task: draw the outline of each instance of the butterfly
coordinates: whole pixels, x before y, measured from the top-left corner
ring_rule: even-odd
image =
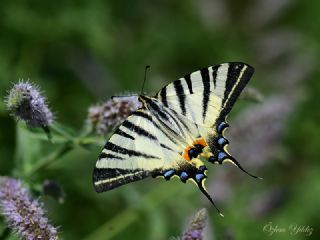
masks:
[[[95,166],[93,174],[94,189],[98,192],[107,191],[128,183],[150,177],[162,177],[168,181],[175,176],[179,177],[184,184],[187,180],[193,181],[201,191],[221,214],[205,187],[205,181],[208,172],[205,162],[219,164],[230,162],[246,173],[253,177],[258,178],[247,172],[227,150],[228,140],[223,136],[228,125],[226,118],[240,94],[253,74],[254,69],[245,63],[231,62],[218,65],[214,65],[189,74],[165,86],[154,96],[141,95],[138,97],[142,107],[131,114],[115,131],[104,147]]]

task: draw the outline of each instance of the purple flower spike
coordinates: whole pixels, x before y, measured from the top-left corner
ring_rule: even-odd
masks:
[[[206,209],[200,209],[195,215],[189,224],[186,230],[183,235],[182,234],[181,240],[202,240],[203,238],[203,233],[205,226],[206,228],[207,217],[207,213]]]
[[[25,121],[28,126],[33,128],[36,127],[45,127],[49,126],[52,122],[54,118],[52,113],[48,107],[45,99],[37,87],[30,83],[22,81],[18,83],[13,85],[6,98],[6,104],[8,109],[11,113],[16,119]]]
[[[135,94],[131,96],[113,97],[113,98],[98,105],[92,106],[88,109],[88,122],[92,127],[95,132],[100,135],[107,134],[110,129],[114,128],[119,125],[132,113],[142,106],[138,99],[138,98]]]
[[[44,211],[40,202],[36,200],[31,199],[28,190],[23,187],[20,181],[10,178],[4,177],[0,177],[0,212],[5,218],[8,225],[20,238],[28,240],[42,239],[43,240],[57,240],[58,238],[56,229],[52,225],[48,223],[48,219],[44,215]]]

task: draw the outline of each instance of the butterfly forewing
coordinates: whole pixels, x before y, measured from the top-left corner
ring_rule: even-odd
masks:
[[[188,143],[174,132],[180,128],[169,125],[169,128],[160,121],[146,109],[140,109],[135,112],[126,120],[118,128],[106,144],[97,162],[94,172],[94,185],[97,191],[103,191],[111,189],[132,181],[139,180],[158,171],[177,168],[183,162],[181,153]],[[168,121],[175,122],[167,115]]]

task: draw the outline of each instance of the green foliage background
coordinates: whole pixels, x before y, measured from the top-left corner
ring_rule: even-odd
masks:
[[[65,202],[60,204],[49,197],[42,196],[49,217],[55,226],[60,226],[60,234],[63,239],[166,239],[181,233],[189,216],[201,207],[208,207],[211,233],[208,239],[319,239],[320,217],[319,213],[320,183],[319,145],[320,141],[319,108],[320,74],[318,64],[320,60],[319,1],[285,0],[280,1],[254,0],[249,1],[221,0],[181,1],[177,0],[153,1],[140,0],[134,1],[104,1],[100,0],[86,1],[22,1],[0,0],[0,90],[2,99],[12,84],[20,79],[30,79],[43,89],[59,122],[73,129],[80,129],[84,125],[88,107],[96,102],[125,91],[139,92],[142,83],[144,66],[152,65],[145,91],[151,94],[167,83],[185,74],[205,66],[230,61],[243,61],[255,66],[256,72],[250,84],[258,88],[266,97],[285,92],[285,87],[294,88],[302,97],[287,121],[280,142],[282,151],[276,152],[267,167],[257,169],[257,175],[264,177],[263,181],[255,181],[242,174],[240,183],[234,183],[234,195],[231,201],[219,204],[226,217],[220,217],[192,184],[183,185],[177,180],[167,182],[152,179],[139,182],[99,195],[94,192],[91,179],[92,170],[101,148],[93,145],[88,149],[78,147],[49,166],[32,175],[19,175],[17,164],[26,164],[22,167],[29,170],[43,158],[61,146],[38,139],[22,126],[17,127],[5,108],[4,102],[0,101],[0,175],[16,175],[35,189],[40,189],[41,183],[48,178],[61,184],[66,194]],[[259,195],[266,189],[280,186],[287,198],[263,216],[254,219],[248,212],[252,195]],[[270,221],[275,225],[286,228],[292,224],[311,227],[315,230],[308,238],[304,234],[276,233],[270,237],[262,228]],[[223,168],[236,173],[227,166],[209,166],[209,180]],[[242,103],[237,105],[231,119],[239,112],[253,103]],[[282,38],[272,41],[274,34],[279,32]],[[278,86],[277,81],[287,81]],[[290,83],[298,78],[298,83]],[[246,159],[237,159],[244,163]],[[249,169],[254,167],[244,164]]]

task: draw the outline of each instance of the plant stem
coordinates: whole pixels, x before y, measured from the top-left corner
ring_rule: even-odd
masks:
[[[28,171],[27,175],[30,176],[39,171],[47,167],[58,159],[60,158],[69,152],[74,148],[74,144],[71,142],[67,142],[61,147],[47,156],[47,157],[43,159],[29,171]]]
[[[88,236],[83,239],[84,240],[90,240],[103,239],[105,240],[114,238],[114,237],[124,229],[133,223],[138,219],[138,214],[135,210],[131,209],[127,209],[118,214],[112,219],[111,220],[106,222],[95,231]]]
[[[71,141],[68,141],[64,143],[64,145],[53,152],[43,159],[39,161],[40,162],[31,169],[31,170],[27,172],[27,175],[30,176],[39,171],[47,167],[63,156],[69,152],[77,145],[84,147],[88,145],[95,144],[93,143],[97,144],[97,138],[83,137],[81,138],[75,138]]]
[[[107,240],[112,239],[124,229],[139,219],[139,212],[138,214],[139,209],[127,208],[121,212],[112,219],[107,221],[103,224],[96,230],[92,233],[85,237],[83,240],[91,240],[102,239]],[[146,205],[149,212],[154,208],[159,207],[160,204],[169,198],[170,198],[180,190],[179,184],[161,184],[161,186],[152,191],[139,202],[139,205],[146,207]]]

